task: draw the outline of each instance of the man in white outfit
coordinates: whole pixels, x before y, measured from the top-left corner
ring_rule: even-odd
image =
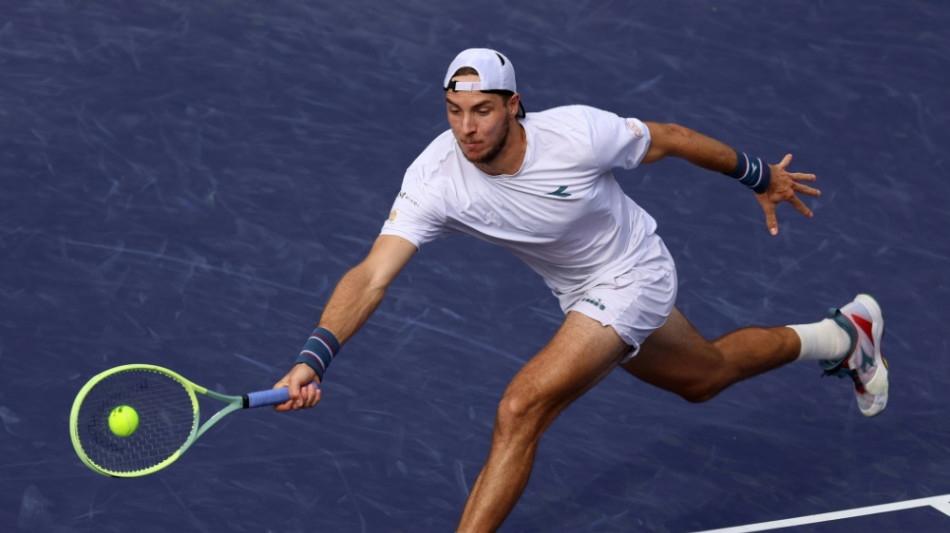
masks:
[[[319,384],[335,354],[374,312],[391,282],[420,247],[434,238],[455,233],[469,234],[507,248],[539,274],[557,298],[566,318],[556,334],[513,378],[498,406],[490,454],[469,496],[458,530],[464,532],[495,531],[513,508],[528,480],[540,436],[560,412],[618,366],[644,381],[673,392],[692,402],[704,402],[734,383],[799,359],[818,360],[827,373],[852,378],[860,411],[870,417],[882,412],[887,402],[888,370],[880,349],[884,318],[872,297],[862,294],[821,322],[792,326],[743,328],[710,342],[699,334],[674,305],[677,289],[675,265],[656,230],[656,221],[621,190],[612,173],[613,167],[630,169],[671,156],[729,176],[752,189],[765,214],[768,230],[777,235],[776,205],[787,201],[806,217],[813,215],[797,195],[819,196],[820,192],[804,183],[815,181],[815,175],[789,172],[790,154],[773,166],[680,125],[646,122],[583,106],[568,106],[525,115],[511,62],[501,53],[487,49],[468,49],[458,55],[447,70],[444,82],[449,130],[435,139],[409,167],[391,213],[367,257],[340,280],[294,367],[275,387],[290,387],[291,400],[277,410],[310,408],[320,400]]]

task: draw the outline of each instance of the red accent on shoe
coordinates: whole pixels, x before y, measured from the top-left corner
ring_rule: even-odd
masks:
[[[852,314],[850,317],[855,324],[862,329],[867,336],[871,341],[873,345],[872,324],[871,322],[856,314]]]

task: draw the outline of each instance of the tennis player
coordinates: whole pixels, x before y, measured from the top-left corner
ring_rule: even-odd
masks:
[[[507,248],[541,276],[559,302],[566,318],[554,336],[512,379],[498,407],[489,457],[472,489],[457,529],[462,532],[494,531],[502,523],[526,487],[540,436],[559,413],[618,366],[644,381],[673,392],[692,402],[705,402],[734,383],[796,360],[818,360],[827,373],[851,378],[861,413],[874,417],[887,405],[888,372],[880,347],[884,324],[880,308],[872,297],[861,294],[819,323],[739,329],[711,342],[699,334],[676,307],[677,279],[673,259],[657,233],[655,220],[622,191],[611,171],[615,168],[631,169],[673,156],[746,184],[763,210],[768,231],[777,235],[776,205],[786,201],[807,218],[813,215],[799,195],[818,196],[813,174],[789,172],[790,154],[774,165],[682,126],[641,121],[586,106],[567,106],[525,115],[510,59],[495,50],[471,49],[461,52],[448,67],[444,83],[449,130],[438,136],[409,167],[391,212],[368,255],[341,279],[291,371],[275,385],[290,387],[291,400],[277,410],[311,408],[320,400],[320,391],[301,389],[310,382],[320,383],[333,357],[379,306],[386,289],[419,248],[435,238],[462,232]]]

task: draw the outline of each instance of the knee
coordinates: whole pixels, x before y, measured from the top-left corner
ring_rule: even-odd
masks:
[[[684,376],[676,385],[674,391],[687,402],[697,404],[707,402],[711,400],[737,380],[737,368],[723,357],[718,357],[715,364],[708,364],[703,367],[703,371],[694,373]]]
[[[497,437],[509,438],[528,437],[540,434],[544,426],[545,410],[541,402],[523,394],[509,392],[505,394],[498,406],[495,424],[495,432]]]
[[[715,388],[703,385],[688,388],[678,392],[679,395],[688,402],[696,404],[707,402],[717,396],[720,390]]]
[[[704,380],[683,385],[677,388],[674,392],[688,402],[696,404],[707,402],[717,396],[725,387],[719,381],[711,379],[704,379]]]

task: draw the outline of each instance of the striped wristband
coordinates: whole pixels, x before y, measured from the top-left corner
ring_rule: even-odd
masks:
[[[771,176],[769,165],[765,163],[759,158],[750,156],[744,153],[737,152],[737,167],[730,173],[724,173],[751,189],[756,193],[760,194],[765,192],[770,184]]]
[[[317,327],[312,333],[306,342],[300,354],[297,358],[295,364],[303,363],[311,367],[316,373],[321,382],[326,371],[330,363],[340,348],[340,344],[334,335],[328,330],[323,328]]]

